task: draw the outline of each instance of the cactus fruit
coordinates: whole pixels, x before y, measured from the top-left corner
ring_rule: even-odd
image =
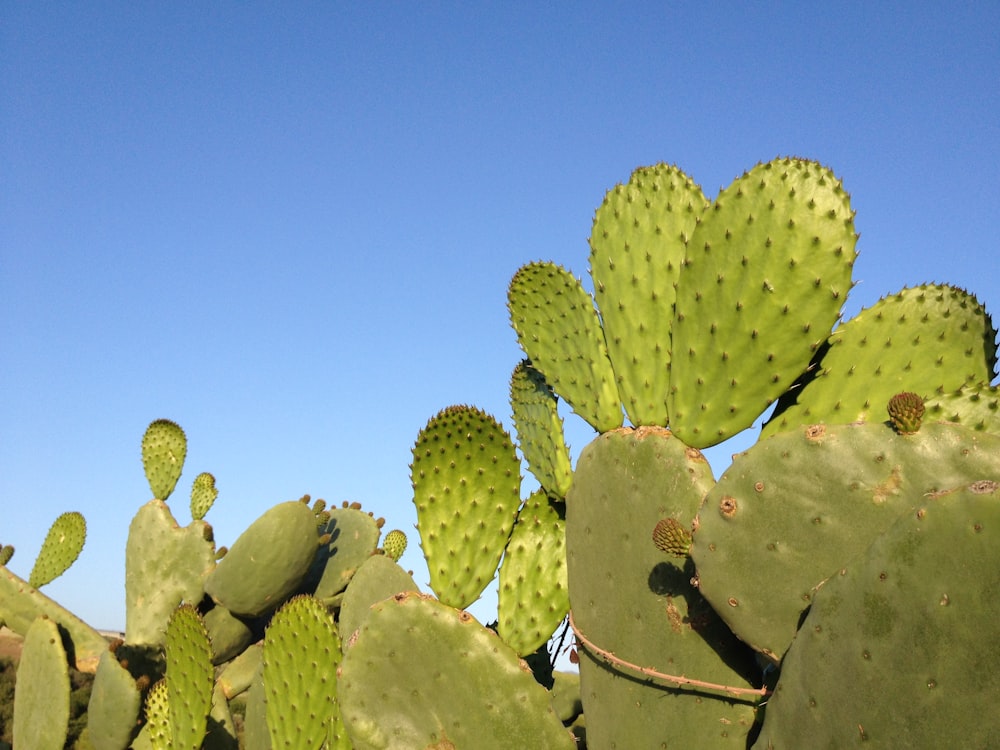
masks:
[[[466,612],[453,609],[429,596],[413,593],[402,593],[374,605],[343,660],[339,680],[339,697],[344,720],[356,750],[395,748],[455,748],[474,747],[484,750],[519,748],[572,749],[575,742],[553,711],[548,692],[538,684],[513,650]]]
[[[99,660],[88,706],[88,731],[92,744],[99,750],[122,750],[128,748],[135,733],[142,704],[142,698],[135,680],[125,667],[121,665],[112,652],[105,648]]]
[[[190,504],[191,515],[194,520],[202,520],[214,503],[218,495],[218,491],[215,485],[215,478],[211,473],[203,472],[196,477],[192,486]]]
[[[171,746],[174,750],[197,750],[201,747],[207,728],[207,720],[211,707],[214,681],[210,642],[205,626],[194,607],[190,605],[182,605],[172,615],[167,626],[165,648],[167,693],[169,706],[169,718]]]
[[[700,187],[677,167],[661,164],[634,170],[627,184],[612,187],[595,213],[590,240],[590,272],[608,348],[625,411],[633,425],[666,425],[671,354],[670,339],[676,290],[690,237],[709,204]]]
[[[815,600],[782,664],[781,676],[766,709],[761,734],[754,748],[852,747],[860,741],[864,746],[888,748],[1000,747],[1000,727],[996,719],[996,697],[1000,692],[1000,673],[994,668],[1000,656],[1000,605],[993,571],[1000,569],[1000,482],[975,481],[936,498],[918,497],[919,504],[885,532],[864,553],[848,562],[817,591]]]
[[[82,514],[74,512],[60,514],[51,526],[28,579],[30,585],[38,588],[50,582],[67,570],[77,558],[82,550],[86,536],[86,523]]]
[[[351,637],[358,629],[369,614],[371,605],[384,600],[400,592],[407,591],[418,592],[418,588],[410,574],[405,571],[388,556],[375,555],[368,558],[359,568],[344,594],[339,613],[338,626],[344,637],[344,648],[348,647]]]
[[[407,548],[407,538],[404,532],[397,529],[390,531],[384,536],[382,549],[386,555],[395,562],[398,562]]]
[[[272,746],[276,748],[296,748],[302,750],[318,750],[328,737],[330,721],[339,721],[339,712],[336,705],[336,672],[340,661],[341,645],[333,618],[318,600],[310,596],[296,596],[284,604],[274,615],[266,631],[263,647],[263,681],[266,698],[266,718]]]
[[[683,558],[688,556],[692,542],[692,535],[689,529],[682,524],[675,518],[671,517],[658,520],[652,534],[653,542],[658,549],[671,556]]]
[[[544,490],[560,498],[565,498],[572,480],[572,468],[568,449],[565,443],[562,419],[558,416],[557,397],[540,372],[531,365],[529,360],[522,360],[515,368],[511,376],[510,387],[510,401],[518,443],[530,470]]]
[[[971,431],[958,425],[925,423],[916,435],[902,436],[883,423],[819,426],[776,434],[740,455],[705,499],[691,552],[698,571],[700,590],[739,637],[777,663],[789,645],[817,586],[864,549],[916,503],[979,478],[1000,479],[1000,436]]]
[[[176,485],[182,471],[187,449],[186,437],[181,427],[170,420],[158,419],[149,425],[142,439],[142,458],[147,480],[153,493],[154,498],[166,501]]]
[[[508,291],[508,306],[511,323],[517,334],[520,346],[557,394],[569,404],[574,411],[598,431],[610,430],[622,424],[621,404],[614,372],[608,354],[604,336],[593,300],[580,283],[569,271],[552,263],[536,262],[521,267],[512,279]]]
[[[780,399],[762,434],[766,436],[779,431],[816,423],[837,424],[883,419],[885,404],[897,392],[910,391],[927,398],[969,385],[992,381],[997,360],[996,331],[986,310],[974,296],[958,288],[944,285],[927,285],[906,289],[884,298],[837,328],[812,363],[813,369]]]
[[[18,671],[14,699],[13,739],[16,747],[34,750],[62,750],[66,742],[70,708],[70,684],[67,659],[58,626],[53,620],[41,615],[28,629],[24,642]]]
[[[905,435],[914,434],[919,430],[925,410],[924,401],[919,395],[911,392],[903,392],[895,395],[890,399],[887,408],[890,420],[895,430],[900,434]]]
[[[539,490],[530,496],[520,511],[499,571],[498,606],[498,635],[521,656],[530,654],[545,644],[565,617],[569,606],[565,551],[565,522],[556,506],[543,491]]]
[[[413,449],[411,472],[421,545],[429,568],[431,586],[443,603],[462,609],[476,600],[493,577],[511,532],[520,502],[520,464],[510,437],[493,417],[473,407],[451,406],[432,418],[419,434]]]
[[[754,693],[756,672],[752,652],[729,632],[691,583],[694,572],[691,562],[665,558],[650,541],[650,531],[664,516],[690,523],[704,494],[714,484],[706,458],[662,428],[618,429],[594,439],[580,454],[566,508],[567,557],[571,608],[580,647],[580,670],[588,746],[643,750],[668,746],[700,748],[743,748],[754,719],[753,699],[713,693],[644,678],[641,669],[727,686],[734,692]],[[582,641],[582,637],[627,665],[614,663]]]

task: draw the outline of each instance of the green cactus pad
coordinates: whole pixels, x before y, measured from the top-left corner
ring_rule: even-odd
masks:
[[[207,576],[204,583],[205,592],[217,602],[239,616],[256,617],[274,610],[296,591],[306,576],[317,553],[319,539],[314,515],[308,504],[298,501],[288,501],[270,508],[244,531],[217,565]]]
[[[992,381],[996,361],[995,330],[987,312],[974,296],[951,286],[929,285],[905,289],[883,299],[836,329],[814,364],[814,370],[800,381],[800,386],[779,399],[773,415],[763,428],[764,436],[803,425],[821,423],[836,424],[885,419],[885,405],[896,392],[912,391],[927,399],[956,390],[964,386]]]
[[[466,612],[455,610],[426,595],[403,593],[374,605],[353,646],[347,650],[340,670],[339,693],[344,719],[356,750],[396,748],[472,748],[484,750],[520,748],[573,749],[574,741],[553,711],[548,692],[537,683],[513,650]]]
[[[992,387],[982,383],[968,386],[952,392],[932,397],[925,403],[928,419],[959,423],[975,430],[1000,434],[1000,387]]]
[[[215,478],[211,473],[203,472],[196,477],[192,486],[190,505],[192,518],[196,520],[202,520],[214,503],[218,495],[218,491],[215,485]]]
[[[430,585],[444,603],[462,609],[475,601],[493,577],[512,529],[520,502],[520,464],[510,437],[493,417],[473,407],[453,405],[431,419],[419,434],[414,447],[411,475],[421,543],[430,573]]]
[[[814,589],[864,549],[902,514],[928,497],[981,478],[1000,480],[1000,437],[954,425],[925,423],[916,435],[902,436],[883,423],[818,426],[773,435],[739,456],[704,501],[691,553],[697,567],[701,591],[740,638],[777,662],[794,637],[802,612],[811,604]]]
[[[217,682],[227,699],[231,699],[249,689],[254,679],[259,676],[259,672],[262,660],[262,641],[257,641],[224,665],[219,674]]]
[[[78,557],[83,548],[86,536],[86,523],[84,517],[79,512],[68,512],[60,515],[51,526],[28,579],[31,586],[38,588],[50,582],[67,570]]]
[[[991,748],[1000,746],[1000,725],[997,721],[996,698],[1000,693],[1000,674],[995,667],[1000,657],[1000,599],[997,595],[995,571],[1000,570],[1000,494],[997,482],[975,482],[937,499],[926,498],[877,539],[865,553],[844,565],[819,591],[782,665],[781,676],[766,709],[764,725],[755,748],[853,747],[892,748]]]
[[[545,490],[561,498],[565,497],[572,480],[572,468],[568,449],[565,443],[562,420],[558,415],[557,398],[539,371],[532,367],[529,360],[523,360],[513,370],[510,385],[510,400],[518,442],[529,469]]]
[[[245,620],[237,617],[220,605],[216,605],[206,612],[203,619],[211,643],[213,664],[219,665],[229,661],[244,650],[253,640],[253,631]]]
[[[126,642],[133,645],[161,646],[164,642],[166,625],[173,610],[183,602],[196,603],[202,601],[205,578],[215,566],[215,549],[211,537],[211,529],[204,521],[194,521],[186,527],[179,527],[168,506],[161,500],[154,499],[140,508],[131,522],[126,547]]]
[[[318,750],[327,738],[330,722],[338,720],[336,697],[336,675],[341,653],[341,644],[333,618],[318,600],[309,596],[297,596],[285,603],[275,614],[266,631],[263,648],[263,679],[266,698],[266,718],[272,745],[277,748],[294,748],[302,750]]]
[[[343,507],[330,510],[327,522],[320,530],[321,535],[330,534],[329,542],[321,546],[313,563],[308,577],[309,581],[315,581],[315,585],[307,585],[304,589],[312,591],[317,598],[328,599],[344,591],[357,570],[376,550],[381,532],[376,518],[356,507]]]
[[[356,632],[368,615],[371,605],[404,591],[418,592],[419,590],[411,575],[405,571],[388,556],[375,555],[370,557],[361,565],[346,591],[341,604],[339,618],[339,627],[344,637],[344,648],[348,647],[352,635]]]
[[[14,695],[13,738],[16,747],[34,750],[62,750],[66,742],[70,707],[70,684],[67,659],[58,626],[54,621],[42,616],[31,625],[25,638],[17,673],[17,680]]]
[[[181,427],[170,420],[160,419],[150,423],[142,439],[142,458],[146,477],[155,498],[166,501],[174,489],[182,471],[187,449],[186,437]]]
[[[714,483],[706,458],[662,428],[619,429],[596,438],[581,453],[566,506],[567,556],[571,605],[576,627],[590,642],[634,666],[615,665],[581,643],[579,651],[583,701],[588,747],[651,750],[663,747],[744,748],[754,717],[753,696],[737,699],[723,692],[709,692],[645,678],[635,667],[749,691],[756,687],[749,680],[757,672],[750,649],[738,642],[690,583],[695,573],[690,562],[665,557],[651,542],[650,533],[659,519],[672,516],[689,525],[704,495]]]
[[[167,626],[165,647],[166,665],[166,679],[169,707],[170,733],[174,750],[197,750],[201,747],[207,728],[207,719],[211,708],[214,680],[210,641],[204,624],[192,605],[182,605],[172,615]]]
[[[831,171],[815,163],[796,159],[780,159],[755,167],[721,192],[692,234],[678,285],[673,331],[670,399],[671,427],[679,437],[695,447],[711,446],[750,426],[756,417],[792,384],[830,333],[849,291],[856,239],[849,197]]]
[[[203,750],[239,750],[238,731],[228,701],[220,684],[216,682],[213,691],[211,708],[206,736],[203,746]]]
[[[499,572],[498,607],[498,633],[504,641],[522,656],[530,654],[546,643],[569,611],[569,601],[565,554],[565,521],[543,490],[530,495],[520,511]]]
[[[89,736],[94,748],[121,749],[129,747],[138,725],[142,698],[135,680],[106,647],[98,662],[87,711]]]
[[[251,683],[246,695],[246,709],[244,725],[244,739],[246,750],[271,750],[272,746],[266,718],[266,699],[262,676],[262,664]]]
[[[556,393],[596,430],[602,432],[622,425],[622,415],[619,393],[594,301],[570,272],[555,264],[546,262],[535,262],[523,266],[513,277],[508,290],[508,306],[511,323],[517,334],[520,346]]]
[[[0,566],[5,566],[9,563],[13,556],[15,551],[14,547],[10,545],[0,545]]]
[[[618,185],[610,190],[595,215],[590,241],[590,270],[609,352],[626,412],[633,425],[666,425],[668,421],[666,398],[669,388],[671,326],[678,277],[684,261],[687,243],[709,203],[699,187],[677,167],[661,164],[635,169],[627,185]]]
[[[152,750],[172,750],[173,745],[172,741],[169,702],[169,693],[166,680],[162,679],[151,687],[146,697],[145,708],[146,723],[141,731]],[[140,746],[142,734],[135,744]]]
[[[397,563],[407,548],[408,542],[405,532],[395,529],[388,532],[383,540],[382,547],[384,554]]]

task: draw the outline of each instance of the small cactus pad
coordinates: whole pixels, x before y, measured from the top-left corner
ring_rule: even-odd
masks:
[[[203,472],[196,477],[192,486],[190,505],[192,519],[201,520],[211,508],[218,495],[218,491],[215,485],[215,478],[211,473]]]
[[[995,572],[1000,569],[1000,483],[975,482],[935,499],[924,498],[875,541],[868,550],[835,573],[818,592],[782,665],[780,679],[766,709],[764,725],[755,748],[843,748],[859,746],[877,748],[992,748],[1000,746],[996,699],[1000,692],[1000,672],[995,667],[1000,656],[1000,607]]]
[[[676,518],[671,517],[658,520],[652,534],[653,542],[658,549],[667,554],[681,558],[689,556],[692,539],[692,535],[689,529],[681,524]]]
[[[499,572],[498,607],[498,633],[521,657],[530,654],[546,643],[569,611],[569,603],[565,553],[565,522],[556,506],[541,489],[529,497],[520,511]]]
[[[403,593],[372,606],[372,611],[342,661],[338,695],[346,725],[357,750],[393,748],[476,748],[480,750],[509,750],[513,748],[545,748],[549,750],[573,750],[573,738],[554,713],[548,691],[538,684],[517,656],[496,634],[482,626],[469,613],[453,609],[428,596],[412,593]]]
[[[172,750],[173,744],[171,732],[169,705],[169,693],[166,680],[162,678],[151,687],[146,697],[145,708],[146,722],[142,731],[145,736],[151,750]],[[140,735],[136,744],[141,746],[142,736]]]
[[[139,720],[142,697],[134,679],[125,667],[121,665],[112,652],[106,646],[98,662],[87,712],[88,721],[87,730],[94,748],[128,748]]]
[[[557,397],[540,372],[531,365],[529,360],[523,360],[513,370],[510,385],[510,401],[519,445],[529,469],[544,490],[564,499],[572,480],[572,470],[569,452],[565,442],[562,419],[558,416]]]
[[[150,423],[142,439],[142,458],[146,477],[155,498],[166,501],[174,489],[182,471],[187,449],[186,437],[181,427],[170,420],[160,419]]]
[[[140,508],[131,522],[126,547],[125,591],[126,595],[126,642],[130,644],[159,646],[164,643],[165,625],[174,609],[183,602],[199,603],[204,595],[204,579],[215,566],[215,548],[210,538],[210,528],[202,521],[194,521],[186,527],[179,527],[166,503],[155,498]]]
[[[662,428],[619,429],[596,438],[581,453],[566,506],[567,562],[572,611],[577,629],[594,644],[635,666],[631,668],[612,664],[579,643],[580,670],[588,747],[651,750],[662,747],[743,749],[755,715],[751,700],[681,688],[671,683],[646,679],[635,667],[748,690],[755,668],[751,651],[730,633],[690,582],[695,573],[690,562],[665,557],[652,543],[649,534],[659,519],[671,516],[688,525],[704,495],[714,482],[706,458]]]
[[[668,420],[666,397],[669,387],[671,325],[679,273],[684,262],[687,243],[709,202],[698,185],[676,167],[660,164],[636,169],[627,184],[612,187],[595,214],[590,240],[590,270],[609,352],[626,412],[633,425],[666,425]]]
[[[672,428],[681,439],[695,447],[711,446],[746,428],[794,382],[832,330],[850,288],[856,238],[849,196],[833,173],[816,163],[797,159],[780,159],[756,166],[722,191],[693,231],[678,282],[672,337],[671,381],[669,403]]]
[[[697,567],[701,591],[740,638],[777,662],[793,639],[803,611],[810,605],[815,588],[858,554],[915,504],[980,478],[1000,480],[1000,437],[954,425],[925,422],[917,434],[904,437],[882,422],[847,425],[818,425],[768,437],[737,457],[704,502],[691,553]]]
[[[205,578],[204,589],[213,599],[236,615],[254,617],[262,615],[277,608],[299,588],[317,554],[318,538],[315,515],[307,504],[299,501],[287,501],[270,508],[244,531],[217,565]]]
[[[604,335],[593,299],[583,288],[578,279],[561,266],[546,262],[535,262],[523,266],[513,277],[508,290],[508,306],[511,323],[517,334],[520,346],[556,393],[568,403],[574,411],[598,431],[613,429],[622,424],[621,404],[615,377],[605,343]]]
[[[386,556],[396,562],[401,558],[407,547],[408,541],[405,533],[397,528],[388,532],[383,539],[382,548]]]
[[[173,750],[197,750],[201,747],[207,728],[207,720],[211,707],[214,681],[210,641],[204,624],[192,605],[183,605],[173,612],[167,627],[165,648],[166,666],[166,681],[169,706],[169,719]]]
[[[84,517],[79,512],[68,512],[60,515],[51,526],[29,577],[29,584],[36,588],[40,587],[50,582],[67,570],[78,557],[83,548],[86,536],[86,523]]]
[[[919,395],[911,392],[903,392],[895,395],[888,401],[887,410],[893,427],[899,434],[914,434],[919,430],[925,411],[924,401]]]
[[[0,566],[5,566],[9,563],[13,556],[15,549],[12,545],[0,545]]]
[[[463,609],[476,600],[493,577],[511,532],[520,502],[520,464],[510,437],[493,417],[473,407],[453,405],[431,419],[419,434],[413,449],[411,476],[422,548],[430,572],[430,585],[444,603]]]
[[[46,617],[39,617],[27,631],[18,668],[14,697],[13,738],[16,747],[34,750],[62,750],[66,742],[70,707],[70,684],[67,659],[57,624]]]
[[[926,402],[927,418],[958,423],[975,430],[1000,434],[1000,387],[996,386],[991,387],[983,383],[978,383],[945,394],[932,397]]]
[[[341,654],[341,644],[333,618],[318,600],[310,596],[297,596],[285,603],[275,614],[266,631],[263,648],[263,679],[266,698],[266,718],[272,745],[276,748],[295,748],[299,750],[318,750],[327,738],[330,722],[338,720],[336,701],[336,674]]]
[[[983,305],[973,296],[960,289],[941,285],[927,285],[906,289],[886,297],[837,328],[798,385],[779,399],[775,411],[763,428],[764,435],[809,424],[846,424],[857,421],[883,421],[885,405],[894,394],[911,390],[926,399],[974,384],[991,382],[996,364],[995,328]]]

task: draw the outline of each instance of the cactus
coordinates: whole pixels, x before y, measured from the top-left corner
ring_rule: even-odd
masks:
[[[685,558],[689,556],[692,542],[692,535],[688,528],[674,517],[668,517],[657,522],[652,534],[654,545],[661,551],[674,557]]]
[[[1000,739],[995,700],[1000,691],[1000,675],[994,667],[999,654],[996,635],[1000,612],[995,576],[986,573],[1000,568],[1000,483],[994,479],[952,488],[949,494],[931,498],[912,495],[919,504],[877,539],[866,552],[845,564],[819,591],[782,666],[781,676],[766,709],[764,724],[755,748],[847,747],[866,742],[872,747],[995,747]]]
[[[385,555],[395,562],[398,562],[407,548],[407,538],[404,532],[395,528],[389,532],[384,536],[382,549]]]
[[[419,590],[411,575],[404,570],[387,556],[374,555],[370,557],[361,565],[344,594],[339,613],[338,626],[344,637],[344,647],[347,648],[350,639],[368,616],[371,605],[404,591],[418,592]]]
[[[520,502],[520,478],[518,458],[509,436],[493,418],[478,409],[454,405],[440,412],[421,431],[414,446],[411,472],[421,545],[430,571],[430,585],[442,602],[458,608],[466,607],[477,598],[493,577],[512,529]]]
[[[572,478],[572,468],[568,449],[565,443],[562,421],[557,412],[557,398],[541,374],[531,365],[529,360],[523,360],[514,368],[510,383],[510,400],[518,443],[529,469],[545,491],[562,499],[567,495]]]
[[[566,615],[569,605],[565,552],[565,522],[560,512],[543,490],[530,495],[520,511],[499,572],[498,605],[498,635],[522,657],[544,645]]]
[[[141,747],[147,744],[153,750],[172,750],[173,744],[171,729],[168,686],[164,678],[154,684],[147,694],[145,709],[146,722],[141,731],[140,736],[135,744]]]
[[[303,588],[321,599],[327,599],[343,592],[357,570],[376,550],[383,521],[361,510],[359,504],[349,505],[329,510],[326,522],[320,530],[321,534],[329,537],[329,541],[321,546],[310,571],[308,579],[315,582],[307,585]]]
[[[15,549],[12,545],[0,545],[0,566],[6,566],[10,561],[14,555]]]
[[[16,747],[37,750],[62,750],[66,742],[70,710],[70,685],[67,659],[58,626],[53,620],[40,615],[27,631],[20,660],[14,698],[13,736]]]
[[[75,512],[61,514],[51,526],[28,579],[30,585],[38,588],[52,581],[68,569],[77,558],[82,550],[86,536],[86,523],[82,514]]]
[[[193,482],[190,501],[190,508],[193,520],[202,520],[214,503],[219,493],[215,485],[215,478],[211,473],[203,472],[197,476]]]
[[[415,593],[402,593],[376,604],[342,661],[339,685],[340,699],[344,720],[356,750],[372,750],[392,747],[437,748],[475,747],[481,750],[518,748],[573,749],[574,741],[553,711],[548,692],[537,683],[513,650],[466,612],[453,609],[429,596]]]
[[[147,480],[153,493],[154,498],[166,501],[174,489],[182,471],[187,449],[186,437],[183,430],[174,422],[164,419],[157,419],[149,425],[142,439],[142,458]]]
[[[120,664],[112,652],[106,649],[101,655],[97,668],[88,707],[88,731],[90,739],[96,750],[124,750],[128,748],[136,731],[142,701],[142,697],[136,682],[126,668]]]
[[[925,405],[930,419],[960,423],[972,429],[1000,434],[1000,387],[990,387],[983,382],[929,398]]]
[[[166,680],[171,746],[174,750],[198,750],[201,746],[207,730],[207,719],[211,709],[214,680],[211,656],[211,647],[205,626],[197,612],[191,605],[182,605],[172,615],[167,626],[165,647],[166,665]]]
[[[889,401],[887,409],[892,425],[897,432],[904,435],[914,434],[919,430],[925,411],[923,399],[917,394],[910,392],[905,392],[894,395]]]
[[[244,651],[253,640],[254,632],[245,620],[237,617],[224,607],[217,605],[207,611],[202,618],[210,639],[212,655],[212,664],[219,665],[225,663]]]

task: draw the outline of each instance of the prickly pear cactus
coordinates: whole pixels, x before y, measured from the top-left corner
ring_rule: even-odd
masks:
[[[205,626],[194,607],[190,605],[183,605],[173,612],[167,627],[165,648],[166,664],[166,679],[171,746],[176,750],[198,750],[201,746],[207,730],[208,716],[211,709],[214,680],[211,652],[211,646]]]
[[[532,367],[529,360],[523,360],[513,370],[510,385],[510,400],[518,443],[529,469],[538,481],[542,488],[560,498],[565,498],[572,480],[572,468],[568,449],[565,443],[562,420],[558,415],[557,398],[539,371]]]
[[[383,540],[382,549],[385,555],[397,563],[407,548],[408,541],[404,531],[395,529],[388,532]]]
[[[214,476],[206,471],[197,476],[193,482],[190,501],[191,517],[196,520],[202,520],[214,503],[218,495]]]
[[[125,667],[121,665],[112,652],[105,649],[98,664],[88,706],[88,732],[91,742],[97,750],[124,750],[129,747],[138,723],[142,697],[135,680]]]
[[[405,571],[388,556],[376,555],[370,557],[361,565],[344,594],[339,613],[338,628],[343,634],[345,649],[351,637],[369,615],[371,605],[404,591],[418,592],[419,590],[411,575]]]
[[[1000,481],[985,479],[954,487],[938,497],[924,497],[866,551],[845,564],[818,592],[784,661],[775,693],[767,704],[762,732],[754,748],[779,750],[808,747],[937,748],[990,748],[1000,746],[1000,723],[996,719],[996,697],[1000,692],[1000,673],[994,668],[1000,658],[1000,601],[993,572],[1000,568]]]
[[[86,523],[84,517],[78,511],[60,514],[51,526],[28,579],[30,585],[38,588],[52,581],[68,569],[77,558],[82,550],[86,536]]]
[[[187,449],[186,437],[181,427],[170,420],[160,419],[149,424],[142,440],[142,458],[147,480],[155,498],[166,501],[174,489],[182,471]]]
[[[34,622],[27,632],[18,669],[14,700],[13,738],[16,747],[36,750],[62,750],[66,742],[70,707],[70,685],[67,659],[58,626],[54,621],[42,616]]]
[[[318,598],[327,599],[343,592],[360,566],[376,551],[384,520],[374,518],[371,513],[364,512],[358,504],[348,505],[330,510],[327,521],[320,530],[321,535],[329,535],[329,541],[321,546],[312,565],[308,579],[317,581],[314,586],[305,586],[306,590],[311,589]]]
[[[928,418],[943,421],[956,422],[975,430],[1000,434],[1000,387],[990,387],[983,382],[929,398],[925,404]]]
[[[421,431],[414,446],[411,472],[421,545],[430,571],[430,585],[443,603],[463,609],[476,600],[493,577],[511,532],[520,502],[520,465],[511,438],[490,415],[472,407],[454,406],[440,411]]]

